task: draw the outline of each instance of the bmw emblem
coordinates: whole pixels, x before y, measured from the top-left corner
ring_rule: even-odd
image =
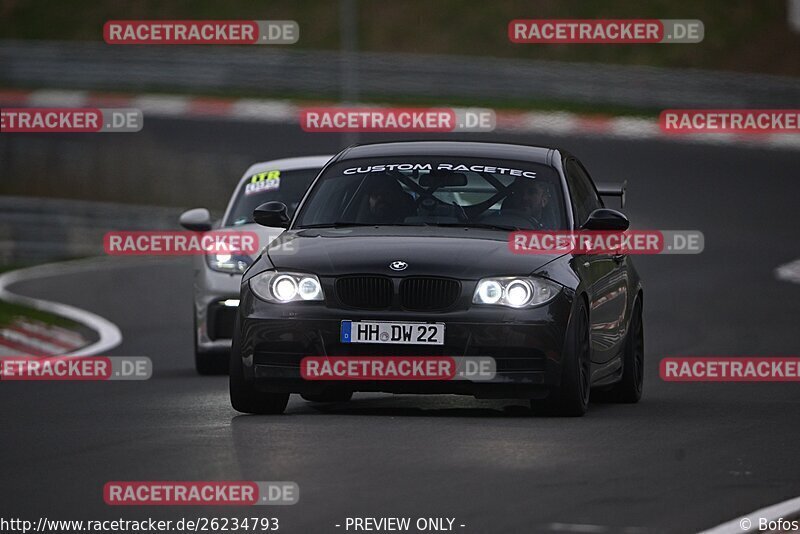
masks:
[[[397,271],[401,271],[405,270],[408,266],[407,262],[401,261],[393,261],[389,266],[391,270]]]

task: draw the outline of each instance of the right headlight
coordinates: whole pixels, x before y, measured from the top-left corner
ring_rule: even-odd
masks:
[[[319,279],[314,274],[271,271],[266,271],[251,278],[249,282],[251,290],[260,298],[269,302],[280,303],[317,301],[325,300]]]
[[[535,307],[546,303],[553,299],[561,289],[559,285],[545,279],[536,277],[493,277],[481,279],[477,285],[472,300],[473,304],[497,305],[515,308]]]
[[[222,252],[214,254],[206,254],[206,260],[207,264],[212,270],[222,272],[238,274],[243,274],[252,262],[252,259],[246,255]]]

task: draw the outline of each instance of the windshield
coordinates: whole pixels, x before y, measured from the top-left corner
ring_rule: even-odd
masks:
[[[270,201],[279,201],[285,203],[291,217],[311,182],[316,176],[321,168],[309,168],[311,169],[288,170],[272,169],[257,173],[249,177],[235,192],[236,197],[232,208],[222,226],[237,226],[253,222],[252,213],[257,206]]]
[[[562,191],[558,173],[549,166],[525,162],[463,157],[392,157],[343,161],[329,168],[316,184],[295,223],[294,228],[361,225],[470,226],[510,230],[566,229],[566,219]]]

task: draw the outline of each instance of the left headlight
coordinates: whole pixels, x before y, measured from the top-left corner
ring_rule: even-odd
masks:
[[[206,254],[206,260],[207,264],[212,270],[229,273],[244,273],[252,262],[252,260],[249,256],[240,254],[219,253],[217,254]]]
[[[324,301],[324,295],[318,278],[314,274],[268,271],[252,277],[249,282],[251,290],[260,298],[269,302],[282,303],[309,301]]]
[[[547,303],[555,297],[561,289],[559,285],[542,278],[530,277],[495,277],[481,279],[477,285],[472,300],[473,304],[497,305],[515,308],[533,307]]]

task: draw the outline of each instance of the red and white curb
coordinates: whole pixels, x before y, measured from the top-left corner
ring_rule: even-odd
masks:
[[[9,354],[40,355],[48,356],[68,353],[89,345],[89,341],[79,334],[63,328],[24,318],[16,318],[11,324],[0,328],[0,352]]]
[[[79,340],[79,334],[29,321],[18,321],[0,331],[0,347],[5,353],[14,354],[45,355],[60,355],[73,357],[105,354],[122,342],[122,333],[116,325],[104,318],[85,310],[64,304],[29,297],[10,292],[7,288],[14,283],[84,271],[94,267],[94,263],[83,260],[76,262],[54,263],[10,272],[0,275],[0,300],[32,308],[57,315],[79,323],[96,332],[99,339],[91,344]]]
[[[24,107],[55,107],[134,108],[142,111],[146,117],[194,118],[207,118],[292,124],[299,124],[300,111],[305,107],[295,101],[267,99],[242,99],[149,94],[131,95],[65,90],[47,90],[25,91],[0,89],[0,105]],[[657,118],[617,116],[584,115],[566,112],[526,111],[501,111],[496,112],[496,133],[529,133],[563,135],[581,135],[636,140],[666,140],[709,144],[780,148],[795,150],[800,149],[800,134],[678,134],[662,132]]]

